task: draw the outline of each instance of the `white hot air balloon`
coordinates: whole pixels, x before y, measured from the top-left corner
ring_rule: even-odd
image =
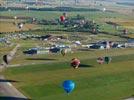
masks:
[[[102,11],[105,12],[106,10],[106,8],[103,8]]]
[[[27,10],[30,8],[27,6],[24,8]]]
[[[19,30],[20,29],[23,27],[23,23],[19,23],[18,26]]]
[[[14,19],[17,19],[17,16],[14,16]]]

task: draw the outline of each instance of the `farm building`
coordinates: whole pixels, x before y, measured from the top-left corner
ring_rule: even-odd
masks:
[[[95,44],[89,47],[92,49],[105,49],[105,46],[101,44]]]
[[[66,49],[67,52],[71,52],[72,51],[70,47],[64,46],[66,47],[57,47],[50,49],[50,52],[53,53],[57,53],[61,52],[62,49]]]
[[[39,54],[48,54],[49,53],[49,49],[37,48],[33,48],[29,49],[25,51],[22,52],[25,54],[30,54],[28,55]]]
[[[62,49],[66,49],[67,52],[71,52],[72,51],[70,47],[66,46],[63,47],[62,45],[62,47],[58,46],[54,46],[56,47],[44,47],[46,48],[41,47],[37,48],[33,48],[23,51],[24,54],[34,55],[35,54],[49,54],[50,52],[53,53],[57,53],[61,52]]]
[[[34,4],[41,5],[45,3],[45,1],[43,0],[23,0],[21,1],[27,4]]]
[[[134,39],[130,39],[126,42],[128,43],[125,43],[125,47],[134,47]]]

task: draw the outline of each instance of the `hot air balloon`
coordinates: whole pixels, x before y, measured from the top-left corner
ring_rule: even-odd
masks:
[[[105,62],[108,64],[111,62],[111,57],[105,56],[107,57],[104,57]]]
[[[3,61],[7,64],[8,64],[7,57],[7,55],[4,55],[3,57]]]
[[[103,64],[104,62],[104,61],[103,57],[99,57],[98,59],[97,57],[97,61],[99,64]]]
[[[23,27],[23,23],[19,23],[18,26],[19,30],[20,29]]]
[[[70,93],[74,90],[75,86],[75,83],[71,80],[65,80],[63,83],[63,87],[66,93]]]
[[[67,13],[65,12],[64,11],[63,16],[67,17]]]
[[[17,16],[14,16],[14,23],[12,24],[16,25],[17,23]]]
[[[106,10],[106,8],[103,8],[102,11],[105,12]]]
[[[27,10],[30,8],[27,6],[24,8]]]
[[[60,16],[60,21],[63,22],[65,21],[65,16]]]
[[[8,54],[9,55],[4,55],[3,57],[3,61],[7,64],[9,64],[13,57],[12,55]]]
[[[125,28],[123,31],[124,34],[127,34],[128,32],[127,28],[126,30]]]
[[[67,50],[66,49],[62,49],[61,52],[61,53],[64,57],[67,52]]]
[[[93,33],[96,33],[96,29],[94,27],[92,30]]]
[[[71,66],[74,68],[78,68],[80,64],[80,60],[76,58],[73,58],[71,62]]]
[[[106,43],[106,49],[110,49],[110,44],[108,40]]]
[[[17,18],[17,16],[14,16],[15,21]]]

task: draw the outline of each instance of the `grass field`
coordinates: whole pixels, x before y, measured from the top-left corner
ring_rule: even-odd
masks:
[[[21,16],[34,17],[40,19],[52,19],[59,18],[59,16],[61,16],[63,12],[59,11],[28,11],[30,12],[26,11],[13,11],[9,12],[7,11],[3,11],[2,10],[1,15],[6,16]],[[128,18],[128,16],[126,15],[121,14],[114,12],[103,12],[99,11],[93,12],[92,11],[84,12],[74,11],[76,12],[67,12],[68,16],[76,16],[78,14],[85,16],[87,19],[92,19],[96,20],[96,19],[100,20],[100,18],[109,18],[107,17],[112,18],[119,18],[117,17],[124,18]],[[129,18],[133,19],[133,17],[129,16]]]
[[[1,73],[0,74],[4,75],[7,80],[12,80],[17,81],[12,83],[16,88],[26,96],[34,100],[122,100],[133,95],[134,95],[134,48],[123,48],[111,49],[107,51],[105,50],[93,50],[89,49],[79,50],[75,50],[71,53],[67,53],[64,58],[60,53],[55,54],[49,53],[51,54],[31,55],[24,55],[22,51],[35,47],[45,47],[50,44],[51,41],[45,41],[29,39],[21,39],[15,38],[17,39],[8,39],[13,43],[17,43],[21,45],[16,54],[14,58],[11,62],[8,68]],[[30,24],[26,23],[23,28],[25,34],[40,35],[44,35],[49,34],[66,36],[69,40],[68,44],[72,44],[73,41],[79,41],[83,44],[87,44],[99,41],[115,41],[113,42],[121,41],[124,43],[127,39],[120,36],[122,34],[122,30],[127,28],[131,34],[126,35],[132,39],[134,36],[134,21],[134,17],[127,14],[131,13],[130,9],[125,6],[116,7],[117,5],[110,8],[110,3],[105,7],[109,9],[105,12],[100,11],[92,12],[94,11],[78,12],[80,11],[72,12],[67,12],[68,17],[73,17],[79,14],[83,16],[87,19],[92,21],[93,20],[100,25],[100,31],[108,32],[108,34],[102,34],[94,35],[89,32],[73,32],[57,31],[53,31],[60,28],[65,29],[60,25],[55,26],[53,25],[40,25]],[[58,19],[64,12],[56,11],[38,11],[22,10],[20,11],[17,10],[13,11],[0,11],[1,16],[10,16],[14,17],[15,16],[31,17],[36,18],[39,20],[45,19],[47,20]],[[16,20],[12,19],[0,19],[0,32],[10,32],[21,31],[12,23]],[[62,82],[65,80],[72,80],[76,83],[76,87],[72,93],[66,94],[62,86]],[[11,47],[5,43],[0,43],[0,63],[2,60],[2,56],[9,53],[13,49],[13,45]],[[112,57],[112,62],[109,64],[103,64],[101,65],[96,62],[96,59],[101,56],[108,56]],[[75,69],[71,68],[70,63],[71,59],[75,57],[81,59],[81,64],[79,68]],[[109,21],[119,24],[119,28],[118,30],[112,25],[105,23]],[[8,33],[6,34],[0,34],[0,37],[6,37],[10,34],[19,34],[17,33]],[[56,41],[56,43],[66,44],[66,41]],[[42,30],[33,30],[40,28]],[[34,31],[27,31],[31,29]],[[1,93],[0,96],[4,96]],[[24,20],[21,22],[25,22]]]
[[[134,34],[129,34],[131,35],[127,35],[129,36],[127,37],[134,38]]]
[[[129,20],[131,19],[123,19],[119,18],[115,19],[111,18],[112,19],[106,19],[106,21],[110,21],[118,24],[119,25],[120,25],[124,28],[126,28],[132,31],[133,31],[134,34],[134,20],[133,19]]]
[[[99,51],[93,52],[97,54],[94,54],[88,51],[87,53],[83,52],[71,55],[67,55],[66,57],[62,57],[59,55],[55,55],[47,57],[46,58],[52,59],[56,59],[57,61],[56,62],[52,60],[48,63],[47,64],[48,61],[44,59],[44,64],[32,65],[27,65],[16,68],[8,68],[4,73],[7,79],[15,80],[20,82],[13,83],[20,91],[30,98],[34,100],[77,100],[75,99],[80,100],[82,99],[87,100],[121,100],[124,98],[134,95],[134,86],[133,88],[134,80],[134,53],[130,50],[118,50],[116,51],[118,52],[114,51],[109,52],[109,56],[114,56],[111,63],[107,65],[107,64],[100,65],[96,63],[96,56],[103,55],[103,51]],[[76,81],[76,87],[72,93],[68,95],[65,93],[62,87],[62,81],[69,79]],[[81,59],[81,64],[82,64],[80,68],[75,70],[71,68],[69,63],[72,56],[75,56]],[[119,52],[121,52],[120,54],[119,56]]]
[[[23,28],[21,29],[18,28],[18,26],[13,24],[14,23],[8,22],[4,22],[0,21],[0,32],[10,32],[23,31],[27,31],[32,29],[33,30],[42,28],[38,25],[32,24],[25,24]]]
[[[123,28],[127,28],[133,31],[134,30],[133,28],[133,19],[134,21],[133,17],[127,15],[116,13],[118,12],[103,12],[99,11],[93,12],[92,11],[82,12],[77,11],[75,12],[67,12],[68,16],[69,17],[73,17],[77,15],[78,14],[79,14],[85,17],[86,19],[91,20],[96,20],[94,21],[101,25],[101,30],[108,32],[115,33],[119,33],[118,31],[114,29],[112,25],[108,25],[104,23],[107,21],[111,21],[112,19],[112,22],[116,22],[117,24],[121,25],[120,27],[121,31]],[[1,14],[3,16],[22,16],[33,17],[39,19],[47,19],[45,20],[59,19],[59,16],[61,16],[63,12],[59,11],[27,11],[23,10],[25,11],[12,11],[10,12],[6,11],[2,11]],[[1,22],[0,28],[1,26],[1,31],[5,31],[3,32],[10,30],[8,31],[13,31],[11,32],[18,30],[16,31],[21,31],[9,23],[5,25],[6,24]],[[62,27],[59,26],[45,26],[41,28],[48,29],[56,29],[54,28],[58,29]],[[35,29],[34,25],[26,25],[24,29],[23,30]],[[6,26],[12,26],[8,29],[2,28]],[[127,20],[129,23],[125,24],[127,23],[123,22]],[[118,22],[118,21],[122,20],[122,23]],[[129,25],[131,25],[132,23],[132,26]]]

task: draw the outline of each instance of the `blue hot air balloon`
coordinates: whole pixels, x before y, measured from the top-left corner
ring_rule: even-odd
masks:
[[[75,83],[73,81],[69,80],[65,80],[63,83],[63,87],[66,92],[68,93],[72,92],[75,87]]]

